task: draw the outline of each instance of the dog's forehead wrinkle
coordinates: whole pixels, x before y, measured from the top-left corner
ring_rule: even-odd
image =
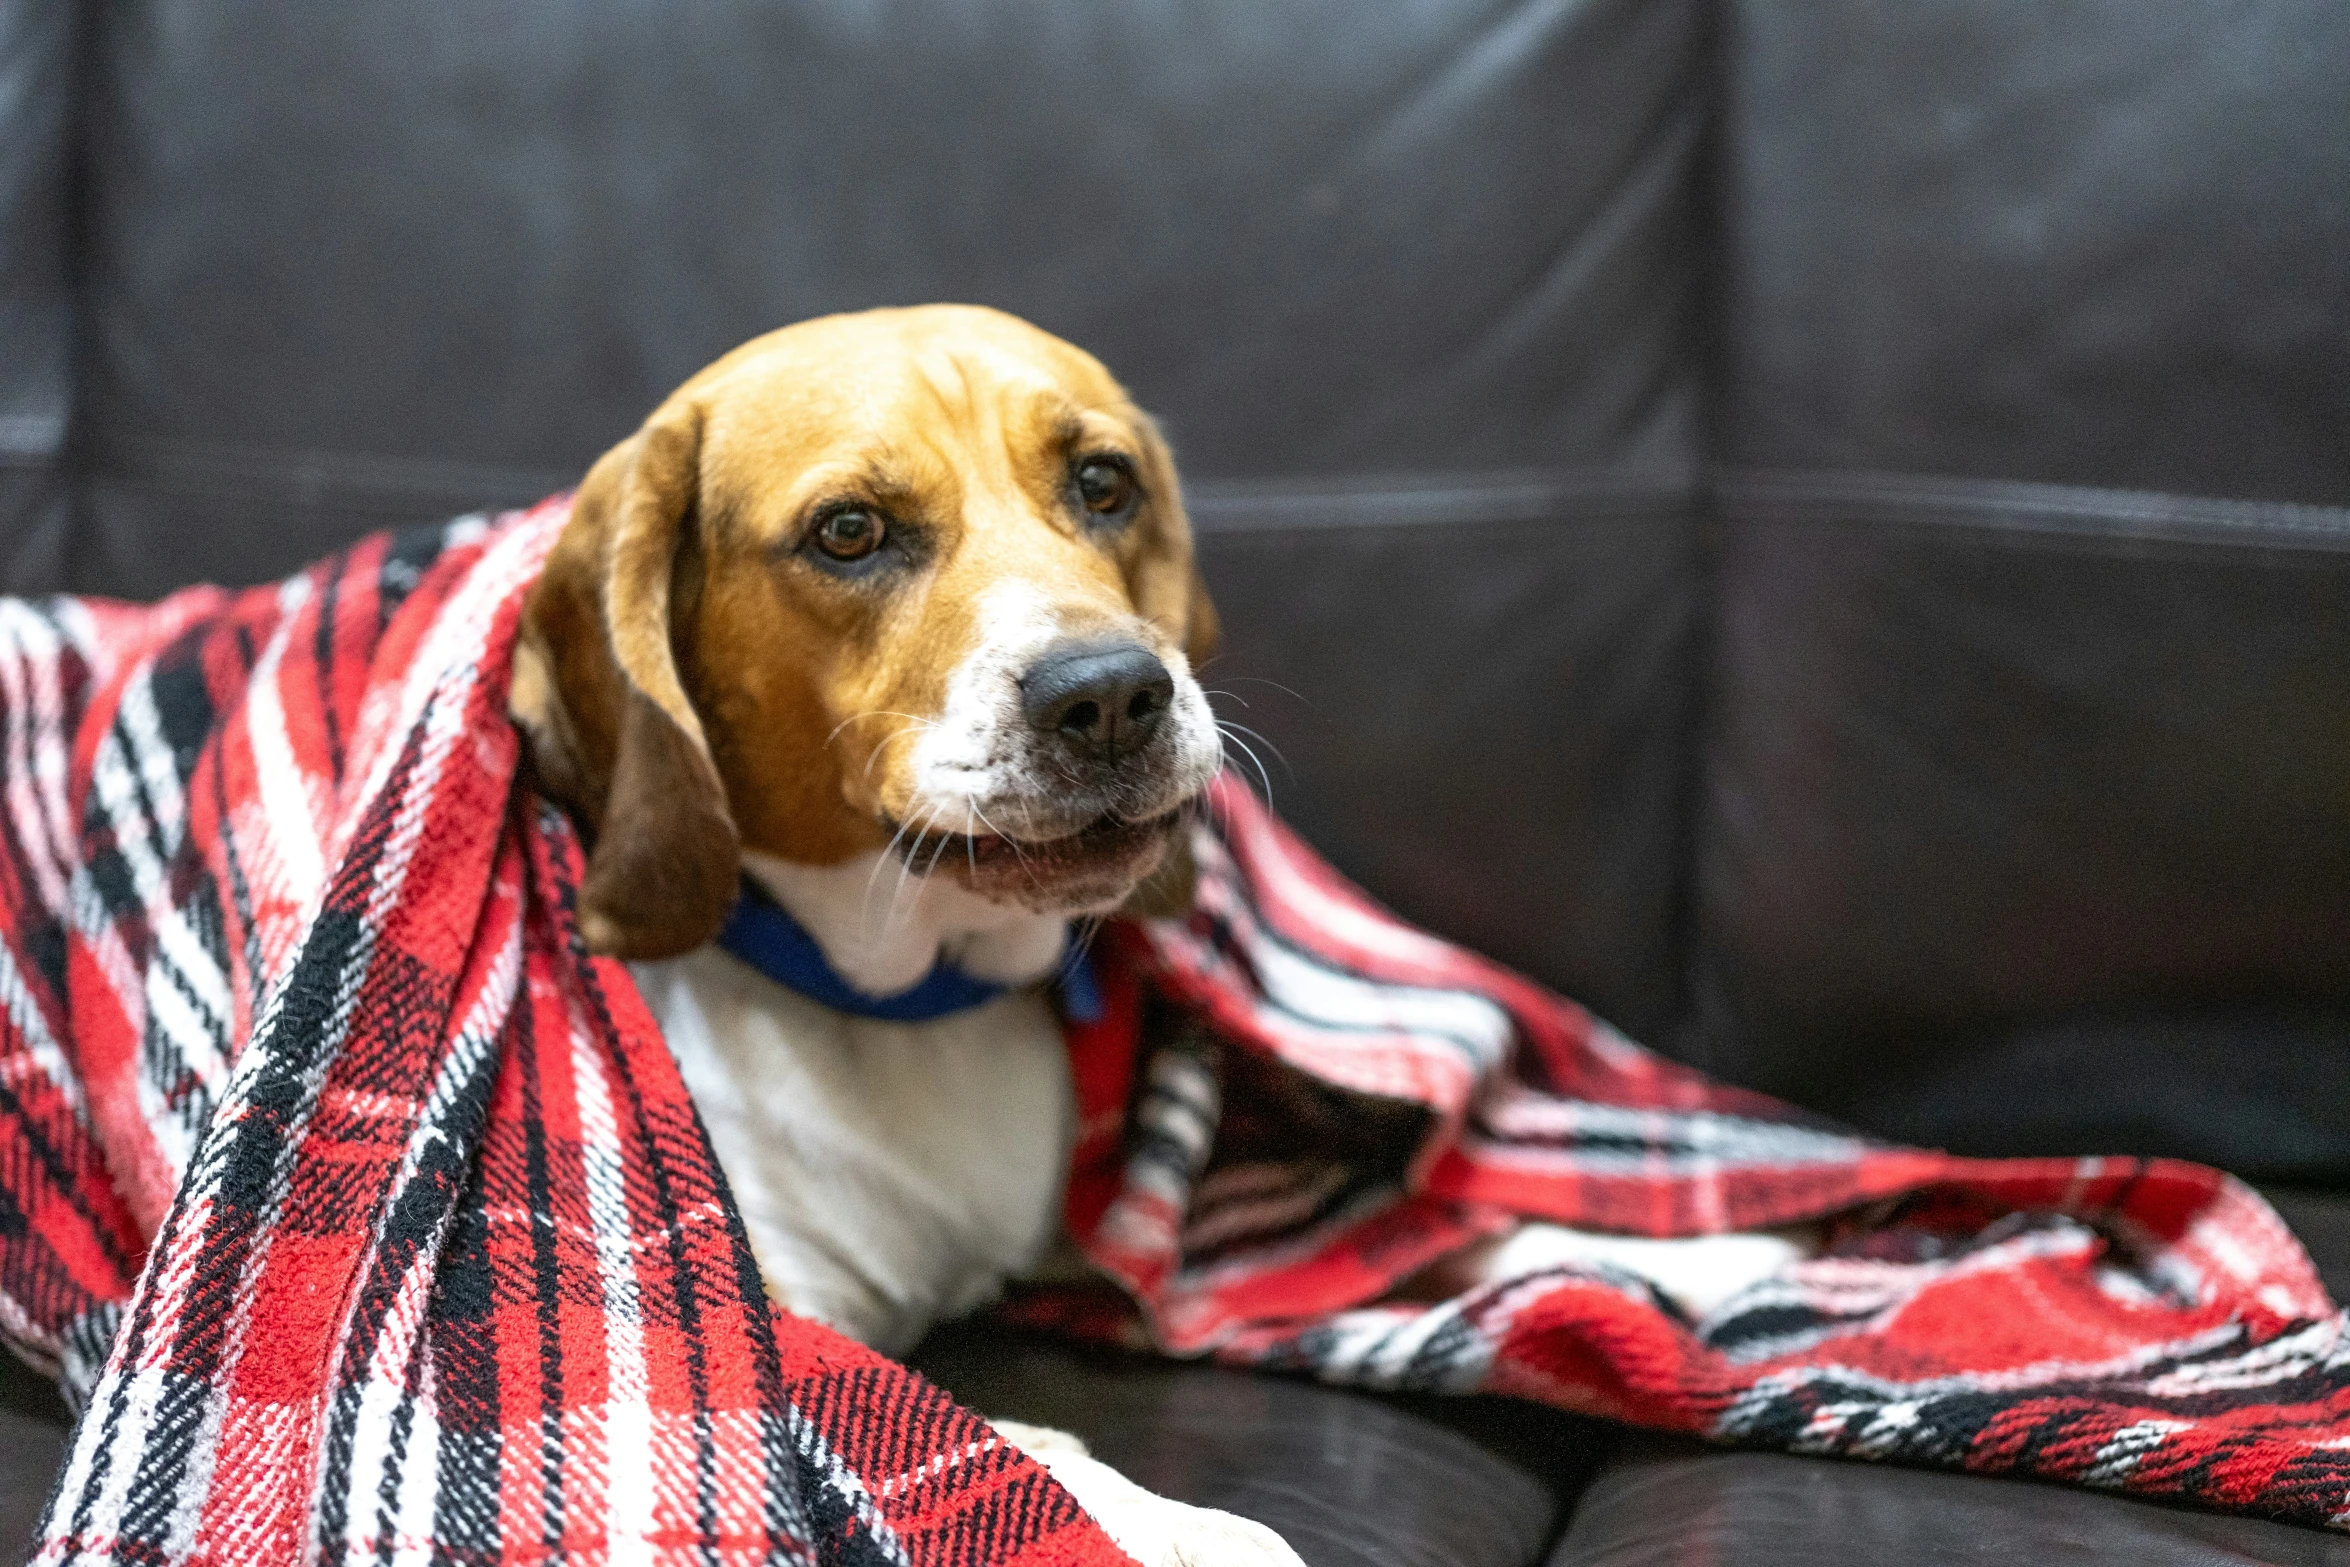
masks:
[[[972,373],[964,352],[945,345],[933,345],[917,354],[913,360],[914,380],[951,422],[969,425],[986,418],[992,400],[975,394]]]
[[[911,356],[912,380],[943,415],[968,430],[1001,436],[1010,422],[1026,422],[1049,433],[1062,413],[1075,408],[1059,368],[1040,365],[1033,357],[982,342],[966,341],[953,344],[932,344]]]

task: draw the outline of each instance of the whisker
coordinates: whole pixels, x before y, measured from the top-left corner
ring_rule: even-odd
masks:
[[[1106,923],[1106,916],[1084,916],[1072,920],[1069,944],[1065,949],[1059,967],[1064,982],[1091,954],[1093,947]]]
[[[911,733],[917,732],[911,727],[903,726],[887,737],[875,747],[860,775],[869,782],[872,769],[885,755],[889,745]]]
[[[1277,744],[1258,731],[1248,726],[1227,720],[1218,719],[1218,728],[1247,735],[1261,744],[1283,765],[1286,773],[1295,781],[1295,770]]]
[[[1228,746],[1237,746],[1256,767],[1262,784],[1266,803],[1271,805],[1273,793],[1268,771],[1252,747],[1236,735],[1224,732],[1219,725],[1220,735]]]
[[[878,713],[864,716],[888,716],[908,718],[909,722],[894,731],[875,746],[860,775],[869,782],[873,767],[885,756],[889,746],[908,735],[940,727],[936,723],[909,715],[892,713]]]
[[[883,866],[887,864],[898,844],[911,825],[910,821],[900,823],[892,837],[885,846],[882,856],[877,860],[873,871],[869,876],[866,892],[869,896]]]
[[[903,838],[911,823],[901,822],[869,875],[860,908],[860,926],[870,925],[870,901],[883,867],[889,863],[899,842]]]
[[[1010,846],[1018,864],[1025,870],[1027,863],[1019,841],[1004,832],[994,824],[980,811],[973,800],[970,804],[971,810],[976,813],[981,824],[987,827],[988,831]]]
[[[883,929],[886,934],[894,925],[898,918],[900,901],[912,877],[913,858],[921,852],[929,828],[925,827],[917,831],[911,846],[900,857],[897,879],[884,915]]]
[[[925,728],[937,728],[937,721],[919,716],[891,710],[871,710],[852,715],[837,725],[825,738],[824,745],[829,747],[842,731],[856,722],[875,717],[895,717],[907,719],[916,725]]]
[[[1227,681],[1231,683],[1255,683],[1269,686],[1287,695],[1311,708],[1313,703],[1296,690],[1281,683],[1264,677],[1244,676],[1227,676]]]
[[[915,886],[915,902],[920,901],[921,889],[916,883],[928,880],[954,836],[938,829],[935,814],[931,813],[916,831],[912,842],[900,858],[899,877],[885,914],[884,929],[889,929],[898,920],[900,902],[908,887]],[[931,849],[930,863],[917,871],[916,867],[926,847]]]

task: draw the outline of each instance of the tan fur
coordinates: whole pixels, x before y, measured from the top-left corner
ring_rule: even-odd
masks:
[[[1049,583],[1058,604],[1111,625],[1141,615],[1161,648],[1204,659],[1215,637],[1172,462],[1158,431],[1093,357],[1015,318],[979,307],[937,306],[819,318],[753,340],[696,375],[591,469],[527,610],[512,699],[542,786],[574,808],[594,836],[580,918],[591,947],[633,959],[674,955],[706,942],[722,920],[745,848],[803,864],[835,864],[880,847],[910,807],[905,742],[942,706],[946,676],[973,642],[978,595],[1010,571]],[[875,507],[922,531],[930,546],[917,578],[883,594],[812,566],[802,545],[820,509],[846,501]],[[1072,457],[1112,449],[1133,460],[1144,497],[1132,522],[1112,538],[1090,534],[1068,504]]]

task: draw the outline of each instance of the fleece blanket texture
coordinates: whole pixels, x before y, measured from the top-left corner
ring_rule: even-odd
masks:
[[[585,954],[571,913],[583,855],[565,819],[521,789],[504,685],[522,597],[567,513],[560,498],[529,512],[370,540],[279,585],[134,607],[86,600],[0,601],[0,1337],[62,1383],[82,1410],[37,1560],[157,1563],[617,1561],[1080,1564],[1124,1559],[1045,1472],[912,1373],[769,1305],[691,1101],[623,968]],[[1525,980],[1395,921],[1321,864],[1238,785],[1219,782],[1193,834],[1201,896],[1189,921],[1105,928],[1094,947],[1103,1004],[1067,1029],[1083,1115],[1067,1223],[1115,1289],[1026,1295],[1011,1310],[1069,1331],[1383,1388],[1502,1392],[1722,1441],[2072,1481],[2339,1527],[2350,1520],[2350,1341],[2300,1246],[2256,1195],[2212,1170],[2134,1158],[1982,1162],[1876,1144],[1670,1064]],[[1659,1237],[1821,1220],[1827,1249],[1693,1323],[1631,1275],[1558,1267],[1436,1303],[1394,1304],[1394,1285],[1521,1215]]]

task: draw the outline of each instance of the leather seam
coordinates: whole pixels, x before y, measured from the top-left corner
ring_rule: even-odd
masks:
[[[580,472],[452,460],[328,452],[290,451],[92,431],[80,475],[86,481],[185,493],[242,496],[321,508],[369,510],[431,502],[468,509],[502,497],[527,502],[576,484]]]
[[[1731,469],[1716,474],[1711,491],[1726,516],[1743,523],[1873,521],[1906,524],[1969,526],[1994,530],[2157,542],[2209,543],[2248,546],[2292,544],[2350,550],[2350,508],[2298,502],[2243,500],[2149,491],[1874,472]]]
[[[1389,475],[1330,481],[1200,481],[1186,487],[1186,503],[1195,531],[1203,535],[1308,532],[1335,529],[1370,530],[1400,527],[1678,517],[1693,513],[1702,494],[1694,477],[1596,470],[1503,470],[1484,475]]]
[[[1202,480],[1186,486],[1187,507],[1196,530],[1205,534],[1640,518],[1684,515],[1695,508],[1700,492],[1694,476],[1578,469],[1508,469],[1466,474],[1401,474],[1306,480]],[[153,490],[272,499],[322,509],[373,510],[435,502],[465,509],[502,499],[531,500],[577,483],[578,472],[390,456],[280,450],[93,432],[82,478]]]
[[[66,420],[62,414],[44,415],[0,415],[0,466],[50,467],[61,460],[65,444]]]

